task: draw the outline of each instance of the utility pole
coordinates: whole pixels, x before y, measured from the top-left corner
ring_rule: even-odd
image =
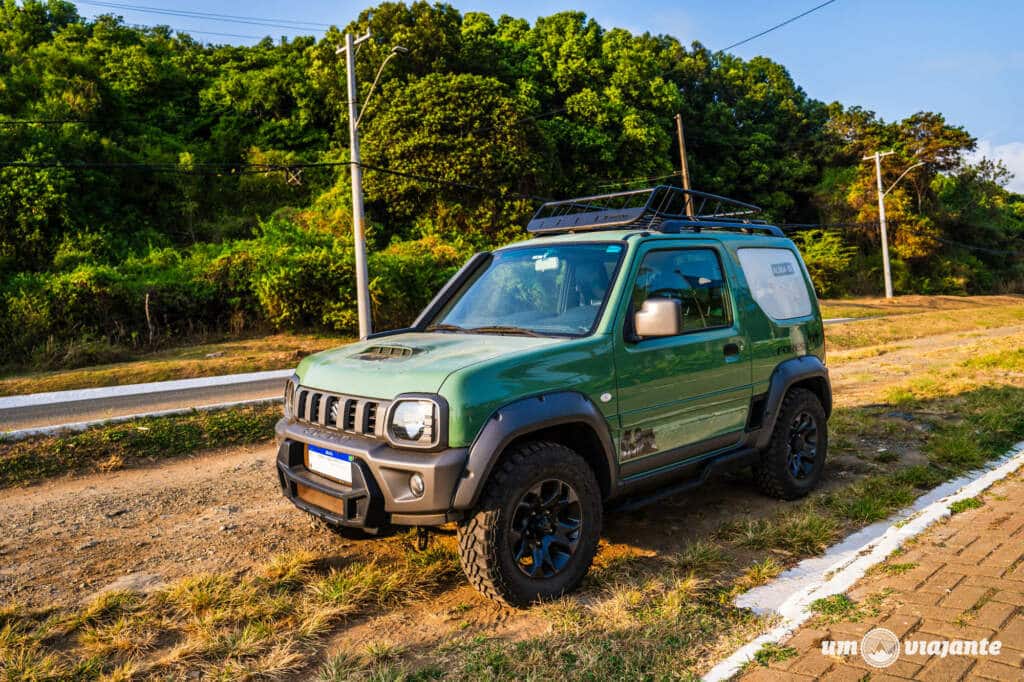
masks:
[[[675,117],[680,154],[682,186],[684,190],[690,190],[690,181],[686,156],[685,141],[681,114],[677,113]],[[693,203],[691,195],[685,194],[685,203],[687,216],[693,219]]]
[[[350,162],[352,191],[354,248],[356,271],[356,289],[359,324],[359,335],[361,339],[367,338],[372,331],[372,327],[364,230],[364,211],[358,130],[357,94],[355,71],[355,46],[370,38],[370,31],[355,40],[351,33],[346,34],[344,47],[338,48],[337,53],[345,52],[346,57],[350,144]]]
[[[874,160],[875,164],[878,198],[879,215],[885,289],[885,295],[887,299],[893,299],[893,290],[887,234],[887,227],[884,198],[887,192],[883,191],[881,168],[881,158],[895,153],[891,150],[884,152],[876,151],[873,155],[865,156],[863,160]]]

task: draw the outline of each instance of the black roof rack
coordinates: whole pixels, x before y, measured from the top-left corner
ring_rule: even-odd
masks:
[[[665,185],[650,188],[548,202],[541,206],[527,225],[528,232],[544,234],[617,228],[622,229],[646,229],[677,233],[681,230],[722,229],[749,232],[757,231],[783,237],[782,231],[759,220],[749,218],[762,210],[757,206],[712,194]],[[692,208],[687,212],[687,203]]]

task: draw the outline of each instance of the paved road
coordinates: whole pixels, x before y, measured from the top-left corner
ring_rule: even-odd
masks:
[[[227,376],[47,393],[0,398],[0,432],[11,431],[107,419],[129,415],[278,397],[283,394],[284,383],[293,371],[289,369]]]

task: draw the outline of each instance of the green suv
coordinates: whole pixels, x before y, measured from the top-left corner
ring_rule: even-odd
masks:
[[[581,583],[596,552],[604,513],[650,502],[692,488],[723,468],[751,466],[760,489],[776,498],[795,499],[808,493],[822,477],[832,399],[824,351],[823,326],[813,286],[796,247],[778,228],[747,218],[754,206],[702,193],[658,186],[651,189],[544,204],[529,224],[532,239],[472,257],[435,297],[411,327],[372,335],[368,339],[304,358],[286,387],[283,419],[277,424],[279,481],[283,493],[299,507],[334,527],[358,527],[372,532],[389,525],[425,528],[456,522],[462,565],[471,583],[490,598],[515,606],[561,595]]]

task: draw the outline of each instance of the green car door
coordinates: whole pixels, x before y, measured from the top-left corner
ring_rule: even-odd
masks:
[[[734,445],[742,438],[752,395],[750,350],[746,338],[739,330],[722,252],[716,243],[664,246],[664,242],[645,245],[638,253],[626,289],[631,294],[619,321],[621,332],[614,341],[619,411],[622,431],[619,446],[619,457],[623,476],[650,471]],[[680,335],[641,340],[632,331],[633,313],[649,298],[668,298],[680,301]]]

